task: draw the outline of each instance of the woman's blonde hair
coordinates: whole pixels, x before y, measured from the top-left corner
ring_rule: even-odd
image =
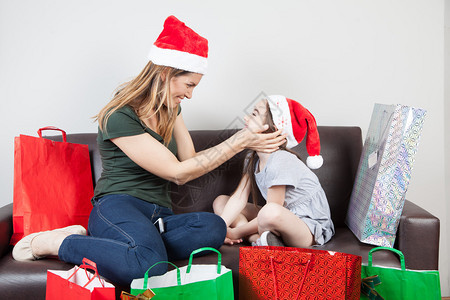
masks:
[[[164,145],[168,145],[171,139],[174,126],[178,111],[178,108],[174,109],[170,104],[170,82],[172,78],[190,73],[190,72],[165,66],[155,65],[150,60],[140,74],[130,81],[120,85],[116,90],[113,99],[93,118],[99,123],[99,127],[102,131],[106,130],[106,125],[109,118],[115,111],[127,105],[133,108],[134,111],[141,121],[156,116],[157,124],[156,132],[163,137]]]

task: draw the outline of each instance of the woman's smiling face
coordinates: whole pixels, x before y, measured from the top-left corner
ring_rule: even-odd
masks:
[[[170,103],[168,104],[174,108],[178,106],[184,98],[191,99],[194,88],[198,85],[203,75],[196,73],[189,73],[187,74],[178,76],[171,78],[170,83],[170,89],[171,93],[170,98]]]

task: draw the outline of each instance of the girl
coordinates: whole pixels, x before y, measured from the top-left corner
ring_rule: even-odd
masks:
[[[96,262],[100,274],[117,284],[128,285],[135,278],[141,278],[150,266],[157,262],[187,258],[194,249],[207,246],[217,248],[222,245],[226,234],[226,226],[222,219],[214,214],[203,212],[175,215],[171,209],[171,202],[168,189],[169,181],[179,184],[183,184],[212,170],[245,148],[268,152],[275,150],[286,139],[277,132],[270,135],[256,134],[247,129],[239,131],[235,136],[210,149],[197,153],[183,119],[179,104],[185,98],[190,99],[194,89],[199,83],[206,70],[206,59],[208,51],[207,41],[172,15],[164,22],[164,29],[151,49],[148,63],[137,77],[120,87],[114,97],[97,115],[99,127],[97,140],[104,170],[96,186],[92,210],[89,220],[89,237],[83,227],[79,226],[44,232],[34,233],[23,238],[13,249],[13,257],[17,260],[33,260],[56,254],[61,260],[80,265],[84,257]],[[165,273],[168,266],[161,264],[151,270],[150,276]]]
[[[252,151],[247,155],[242,178],[235,192],[230,196],[222,195],[216,198],[213,204],[214,212],[220,215],[227,225],[227,238],[225,243],[231,244],[239,242],[246,238],[254,245],[263,245],[305,247],[324,244],[334,235],[334,229],[326,196],[315,174],[302,162],[297,154],[289,149],[297,145],[303,138],[308,129],[308,134],[306,144],[308,152],[311,156],[307,160],[307,165],[311,168],[319,168],[323,161],[320,155],[320,144],[314,117],[299,103],[281,96],[270,96],[256,104],[251,115],[245,117],[246,127],[252,130],[262,128],[263,124],[269,124],[268,133],[283,128],[287,135],[287,143],[283,144],[278,151],[271,153],[265,153],[258,151]],[[262,208],[256,205],[258,189],[267,202]],[[246,202],[251,193],[254,204]]]

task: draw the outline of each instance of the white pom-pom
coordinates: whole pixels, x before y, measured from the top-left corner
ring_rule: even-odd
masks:
[[[316,169],[320,168],[323,164],[323,159],[321,155],[317,155],[315,156],[311,156],[307,157],[306,163],[309,168],[312,169]]]

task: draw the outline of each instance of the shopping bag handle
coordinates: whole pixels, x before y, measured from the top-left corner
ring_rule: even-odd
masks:
[[[372,253],[373,253],[380,250],[387,250],[393,252],[399,256],[400,257],[401,269],[403,271],[405,271],[405,261],[404,256],[402,252],[398,250],[393,248],[383,247],[377,247],[370,250],[368,256],[368,266],[372,267]]]
[[[82,263],[68,278],[67,280],[70,280],[75,274],[79,269],[84,269],[87,277],[89,279],[88,282],[82,287],[85,287],[92,282],[95,278],[96,277],[98,278],[102,286],[104,287],[104,280],[101,279],[98,273],[96,263],[86,258],[83,258]],[[87,271],[87,269],[94,271],[94,274],[91,278]]]
[[[151,269],[157,265],[162,263],[166,263],[171,265],[175,267],[177,271],[177,285],[180,286],[181,284],[181,278],[180,269],[174,264],[168,261],[161,261],[152,265],[146,272],[144,276],[143,288],[146,289],[148,284],[148,274]]]
[[[86,258],[83,258],[82,263],[79,267],[85,269],[89,269],[94,271],[95,276],[98,276],[97,266],[96,263]]]
[[[221,270],[221,256],[222,256],[220,252],[214,248],[210,247],[204,247],[193,251],[190,255],[189,261],[186,273],[190,273],[191,268],[192,264],[193,256],[198,253],[204,251],[212,251],[217,253],[218,254],[217,273],[218,274],[220,274]]]
[[[275,268],[275,261],[273,256],[270,256],[270,263],[272,278],[274,286],[274,290],[275,298],[277,300],[279,299],[278,292],[278,287]],[[309,257],[306,263],[305,269],[300,283],[300,286],[295,299],[299,299],[306,277],[310,269],[310,265],[312,258],[312,254],[308,252],[309,256]]]
[[[66,139],[66,132],[63,130],[53,126],[48,126],[46,127],[40,128],[37,132],[40,138],[42,138],[42,131],[45,130],[50,130],[61,131],[62,133],[62,137],[64,142],[68,141]]]

